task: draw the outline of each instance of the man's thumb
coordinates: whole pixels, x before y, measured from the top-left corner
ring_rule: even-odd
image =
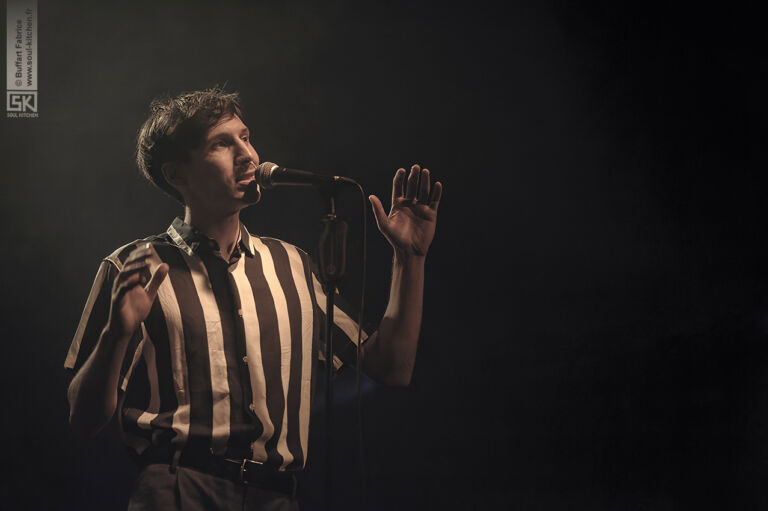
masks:
[[[380,230],[382,229],[382,225],[386,224],[387,216],[381,203],[379,199],[374,195],[370,195],[369,198],[377,224]]]
[[[169,265],[166,263],[161,263],[156,269],[147,285],[146,284],[145,290],[151,299],[153,299],[156,297],[157,291],[160,285],[168,274],[169,270]]]

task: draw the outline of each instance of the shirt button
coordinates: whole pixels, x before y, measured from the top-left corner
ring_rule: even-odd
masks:
[[[247,356],[243,356],[242,359],[243,363],[247,364],[248,362],[248,358]]]
[[[255,413],[255,406],[252,402],[249,406],[250,411]]]
[[[240,307],[236,312],[239,317],[243,317],[243,311]]]

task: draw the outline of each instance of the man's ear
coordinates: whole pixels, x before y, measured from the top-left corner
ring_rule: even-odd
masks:
[[[182,171],[178,162],[164,162],[161,167],[161,171],[163,175],[165,180],[170,184],[176,188],[178,185],[182,185],[186,184],[185,174]]]

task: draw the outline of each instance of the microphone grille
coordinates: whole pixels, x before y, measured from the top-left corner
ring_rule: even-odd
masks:
[[[261,163],[256,167],[256,171],[260,173],[263,172],[270,172],[277,166],[276,164],[271,162],[266,161]]]
[[[278,166],[277,164],[270,162],[261,162],[256,168],[256,180],[258,184],[265,188],[269,188],[272,187],[272,173]]]

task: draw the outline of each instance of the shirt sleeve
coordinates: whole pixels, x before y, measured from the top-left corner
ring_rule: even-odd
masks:
[[[107,322],[110,308],[112,286],[119,272],[116,262],[110,258],[102,261],[98,269],[77,328],[63,365],[69,373],[72,378],[83,365],[93,351]],[[142,329],[138,329],[130,341],[125,359],[121,369],[121,389],[125,389],[126,381],[133,364],[133,356],[142,337]]]
[[[358,312],[336,291],[334,297],[334,325],[332,329],[333,341],[333,360],[334,366],[338,371],[345,363],[353,367],[356,365],[358,342]],[[325,341],[326,306],[326,297],[318,278],[313,270],[312,274],[313,288],[320,313],[321,322],[319,358],[324,361]],[[365,343],[369,335],[364,328],[360,333],[360,339],[361,345]]]

